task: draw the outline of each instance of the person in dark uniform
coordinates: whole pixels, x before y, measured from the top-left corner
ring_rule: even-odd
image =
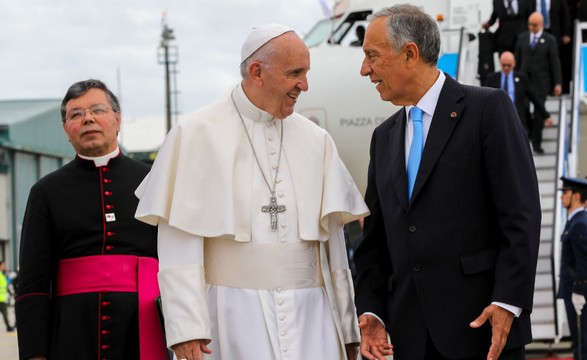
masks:
[[[157,283],[157,229],[134,219],[134,215],[138,200],[133,193],[151,167],[129,158],[121,153],[117,139],[121,123],[120,107],[117,98],[100,80],[87,80],[75,83],[68,90],[62,102],[61,112],[64,131],[77,154],[70,163],[40,179],[31,189],[24,217],[21,242],[19,284],[16,302],[16,311],[20,359],[91,359],[160,360],[168,357],[155,303],[159,291]]]
[[[587,215],[584,204],[587,199],[587,180],[575,178],[562,177],[563,185],[561,198],[562,204],[567,210],[567,221],[561,239],[562,244],[560,278],[558,297],[564,299],[566,313],[573,346],[574,358],[587,359],[587,316],[581,316],[586,301],[585,297],[587,293]],[[577,319],[580,319],[581,334],[578,334]],[[579,336],[583,347],[579,350]]]

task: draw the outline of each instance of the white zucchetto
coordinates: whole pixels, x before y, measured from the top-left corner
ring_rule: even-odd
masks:
[[[287,32],[293,31],[292,29],[286,26],[278,24],[266,24],[264,25],[258,26],[252,29],[251,33],[248,36],[242,47],[241,54],[241,63],[245,61],[249,57],[257,50],[269,41]]]

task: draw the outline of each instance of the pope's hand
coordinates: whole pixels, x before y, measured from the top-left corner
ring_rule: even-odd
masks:
[[[177,344],[170,347],[174,352],[177,359],[182,360],[203,360],[203,354],[211,354],[212,352],[206,345],[211,341],[203,338],[198,340],[192,340]]]
[[[586,300],[584,296],[580,294],[574,293],[572,293],[572,295],[571,300],[577,314],[578,315],[580,316],[582,312],[582,308],[583,308],[586,302]]]

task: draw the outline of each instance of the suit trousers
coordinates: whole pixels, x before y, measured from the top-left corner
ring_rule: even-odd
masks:
[[[499,360],[525,360],[525,351],[524,347],[517,347],[519,348],[508,349],[507,351],[503,351],[499,356]],[[429,334],[426,345],[426,351],[425,355],[424,360],[450,360],[445,357],[439,352],[431,339]],[[477,357],[471,357],[459,359],[458,360],[486,360],[489,349],[488,345],[486,353],[481,356]],[[450,359],[452,360],[456,360],[458,359]]]
[[[538,111],[534,111],[532,115],[530,133],[531,141],[532,139],[532,144],[534,149],[541,148],[542,141],[543,137],[542,135],[544,127],[544,119]],[[546,102],[547,94],[538,94],[539,99],[543,104]]]

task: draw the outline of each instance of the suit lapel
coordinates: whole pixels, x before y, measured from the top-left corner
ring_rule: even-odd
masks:
[[[390,130],[389,137],[389,145],[391,170],[390,175],[392,184],[401,204],[404,209],[407,209],[408,205],[408,201],[407,194],[408,190],[407,185],[407,180],[405,156],[405,129],[407,120],[405,108],[402,108],[396,118],[395,116],[395,123]]]
[[[426,182],[450,138],[456,126],[462,115],[464,109],[464,105],[457,102],[465,95],[457,82],[447,75],[445,82],[442,88],[427,137],[418,173],[412,194],[411,202],[415,200]],[[404,168],[404,178],[406,177]]]

